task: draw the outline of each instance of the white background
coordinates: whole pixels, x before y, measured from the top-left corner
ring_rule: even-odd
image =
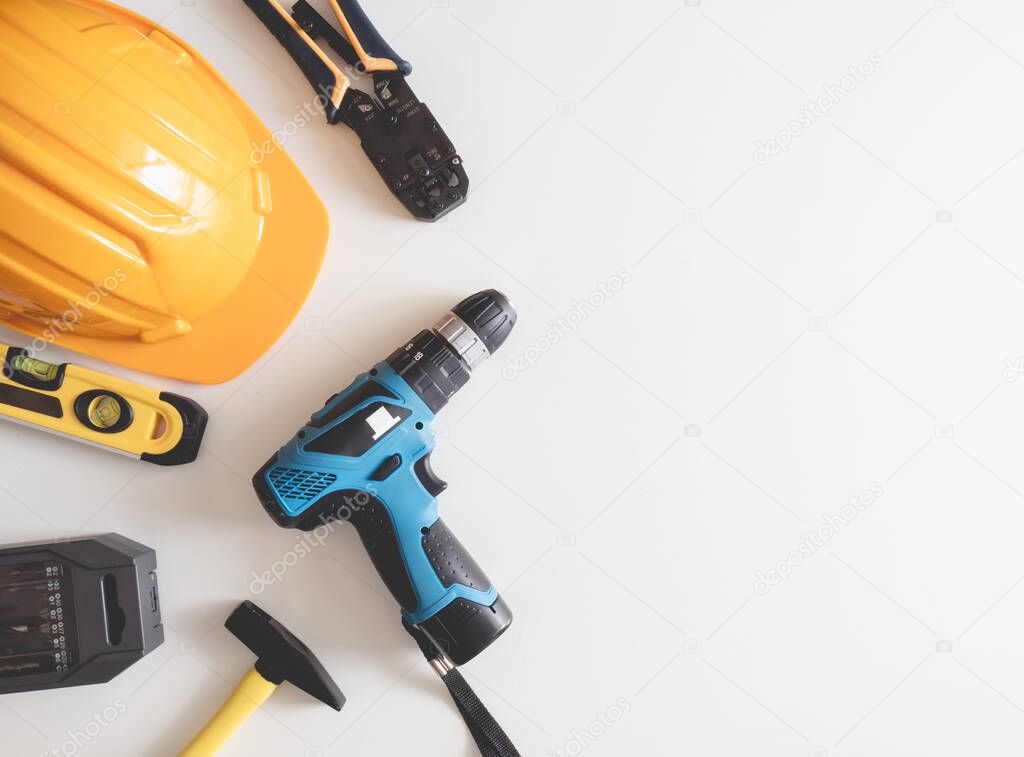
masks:
[[[251,492],[249,477],[325,398],[470,292],[496,286],[513,297],[521,318],[510,340],[442,413],[436,468],[450,483],[442,514],[498,585],[517,616],[511,631],[464,671],[525,754],[860,755],[1009,754],[1024,750],[1023,427],[1024,289],[1020,211],[1024,173],[1024,17],[1011,2],[784,2],[367,0],[367,12],[416,68],[412,82],[459,146],[474,185],[468,204],[437,225],[416,225],[390,196],[347,129],[312,123],[286,146],[329,207],[334,227],[324,270],[301,315],[271,353],[235,382],[210,388],[139,377],[196,398],[212,412],[209,435],[198,463],[163,470],[8,425],[0,426],[0,504],[4,542],[115,530],[157,548],[167,639],[162,647],[107,686],[4,697],[0,702],[4,755],[43,755],[118,700],[127,710],[77,751],[80,755],[173,755],[216,708],[253,659],[221,624],[253,580],[293,547],[296,534],[273,526]],[[400,627],[398,613],[351,530],[346,527],[255,599],[316,650],[350,699],[339,715],[286,686],[235,736],[226,756],[473,755],[473,746],[444,689]],[[240,0],[126,1],[187,39],[222,71],[273,130],[311,97],[300,72]],[[873,52],[879,63],[822,117],[795,128],[788,151],[757,163],[755,151]],[[787,581],[760,594],[754,584],[859,492],[880,491],[823,547],[796,557]],[[562,339],[544,340],[552,320],[566,317],[621,269],[630,281]],[[504,359],[527,354],[536,365],[512,377]]]

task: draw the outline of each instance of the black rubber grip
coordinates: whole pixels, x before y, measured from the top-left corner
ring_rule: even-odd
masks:
[[[438,519],[429,529],[422,539],[423,547],[440,581],[447,588],[457,584],[485,592],[491,588],[491,582],[476,562],[442,520]]]
[[[314,89],[322,98],[329,123],[337,124],[342,118],[341,108],[334,105],[331,98],[336,86],[339,85],[335,72],[322,60],[315,47],[311,46],[293,26],[289,17],[283,16],[276,6],[268,0],[243,0],[246,4],[272,33],[298,65]]]
[[[386,59],[395,63],[400,73],[407,76],[411,73],[412,67],[410,63],[399,57],[377,30],[356,0],[339,0],[339,4],[353,31],[366,52],[374,57]]]
[[[489,607],[463,598],[458,598],[448,604],[439,612],[421,623],[420,628],[429,635],[435,645],[446,653],[457,664],[464,664],[473,658],[507,630],[512,620],[512,614],[499,596]],[[438,519],[422,537],[422,545],[441,583],[447,588],[457,584],[483,592],[489,591],[493,586],[485,573],[442,520]]]
[[[401,554],[393,521],[386,507],[378,499],[362,492],[356,497],[349,513],[342,513],[355,527],[365,548],[380,576],[396,600],[410,614],[416,610],[418,602],[416,594]]]

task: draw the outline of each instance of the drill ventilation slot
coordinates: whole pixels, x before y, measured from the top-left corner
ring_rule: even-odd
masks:
[[[272,485],[281,498],[290,500],[311,501],[337,481],[337,475],[330,473],[309,471],[292,468],[276,467],[270,471],[269,476]]]

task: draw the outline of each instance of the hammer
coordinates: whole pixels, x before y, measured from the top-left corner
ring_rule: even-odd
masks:
[[[245,675],[239,685],[221,708],[181,753],[178,757],[210,757],[216,754],[233,733],[268,699],[282,682],[288,681],[315,698],[340,711],[345,702],[344,695],[309,648],[276,620],[252,602],[246,601],[237,607],[225,623],[225,627],[248,647],[258,657],[254,668]]]

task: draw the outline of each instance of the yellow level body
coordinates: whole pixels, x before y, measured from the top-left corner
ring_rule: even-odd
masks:
[[[0,344],[3,371],[0,375],[0,417],[67,436],[157,464],[174,465],[190,462],[196,458],[207,419],[205,411],[191,400],[73,364],[52,364],[33,357],[25,350]]]

